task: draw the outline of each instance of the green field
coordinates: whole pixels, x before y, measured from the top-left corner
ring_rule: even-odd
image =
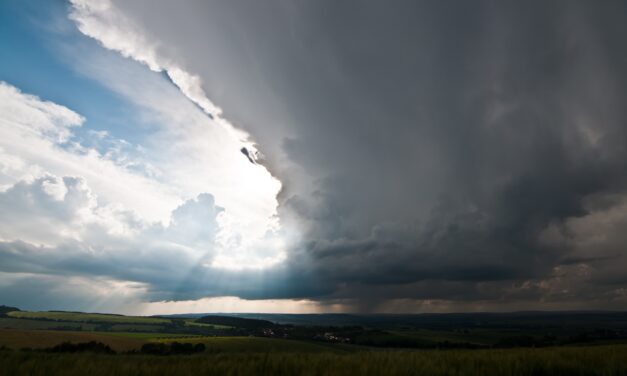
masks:
[[[174,341],[205,344],[207,351],[214,352],[271,352],[294,353],[311,353],[328,352],[343,353],[360,349],[360,347],[355,346],[317,342],[257,337],[192,337],[190,338],[164,338],[159,340],[159,342],[169,342]]]
[[[119,332],[133,331],[150,332],[158,332],[163,331],[165,325],[149,324],[114,324],[109,327],[109,330]]]
[[[7,317],[0,317],[0,375],[136,375],[188,375],[192,374],[215,375],[392,375],[627,375],[627,332],[622,324],[622,318],[608,314],[598,319],[592,318],[583,329],[551,319],[534,324],[482,325],[487,319],[466,322],[463,326],[455,322],[425,327],[398,325],[396,316],[381,317],[390,324],[377,323],[377,327],[345,326],[304,326],[280,325],[268,322],[256,325],[259,321],[206,316],[203,324],[191,318],[136,317],[93,313],[9,311]],[[118,353],[107,355],[103,345],[108,346]],[[65,342],[82,345],[76,346],[66,345],[54,348]],[[87,352],[73,353],[78,347]],[[101,344],[86,344],[93,341]]]
[[[91,331],[95,329],[96,325],[91,323],[69,322],[48,321],[27,319],[10,318],[0,317],[0,329],[46,329],[53,330],[62,327],[67,329]]]
[[[209,324],[197,322],[193,319],[186,319],[184,320],[185,326],[202,327],[212,328],[219,329],[226,329],[233,328],[230,326]]]
[[[139,349],[143,343],[164,341],[173,339],[188,342],[197,336],[183,336],[179,334],[169,333],[148,333],[126,332],[92,332],[70,331],[32,330],[0,329],[0,346],[4,346],[12,349],[19,349],[26,348],[39,349],[51,347],[64,342],[80,343],[81,342],[96,341],[104,343],[108,345],[117,351],[126,351]]]
[[[19,349],[26,348],[39,349],[51,347],[64,342],[81,343],[79,342],[97,341],[108,345],[116,351],[126,351],[139,349],[143,343],[165,341],[169,339],[174,339],[181,341],[189,342],[195,336],[181,336],[180,334],[166,333],[148,333],[126,332],[92,332],[70,331],[30,330],[0,329],[0,346],[4,346],[12,349]]]
[[[157,342],[163,339],[176,339],[180,340],[185,339],[186,342],[189,342],[189,339],[200,337],[197,335],[183,335],[176,333],[157,333],[152,332],[148,333],[138,332],[98,332],[104,335],[118,337],[141,339],[148,341],[152,341]]]
[[[53,311],[34,312],[28,311],[14,311],[7,313],[7,316],[16,318],[31,319],[37,319],[63,321],[74,322],[97,323],[109,323],[132,324],[167,324],[172,323],[170,319],[136,316],[128,316],[94,313],[65,312]]]
[[[548,375],[554,376],[587,375],[627,375],[627,347],[618,345],[592,347],[496,350],[472,350],[378,351],[361,352],[337,354],[327,352],[311,353],[211,353],[183,356],[62,354],[8,351],[0,351],[0,376],[19,375],[88,375],[92,376],[107,375],[322,375],[422,375],[428,376],[481,375],[525,376]]]
[[[75,343],[93,341],[101,342],[108,345],[116,351],[138,350],[146,342],[169,342],[173,341],[195,343],[204,343],[209,351],[214,352],[284,352],[288,353],[299,352],[305,353],[316,352],[345,352],[353,347],[339,345],[301,341],[254,337],[205,337],[167,333],[106,332],[87,332],[65,331],[31,330],[0,329],[0,345],[13,349],[31,348],[36,349],[48,348],[63,342],[70,342]]]
[[[0,346],[4,346],[13,349],[31,348],[38,349],[52,347],[63,342],[71,342],[76,343],[94,341],[102,342],[108,345],[116,351],[126,351],[139,349],[148,340],[145,338],[137,338],[133,336],[139,333],[126,333],[122,334],[118,333],[96,332],[64,331],[35,330],[0,329]]]
[[[441,331],[421,329],[422,330],[389,331],[391,334],[413,338],[436,343],[445,341],[454,342],[466,342],[479,345],[493,345],[499,341],[499,339],[505,336],[511,336],[520,335],[522,331],[516,330],[470,330],[466,332],[460,332],[439,330]],[[535,334],[527,331],[522,334]]]

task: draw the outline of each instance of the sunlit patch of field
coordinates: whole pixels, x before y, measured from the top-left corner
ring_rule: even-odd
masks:
[[[154,338],[155,334],[150,334],[163,332],[166,327],[165,324],[160,325],[156,324],[139,324],[135,323],[127,324],[114,324],[106,322],[82,322],[32,319],[23,319],[11,317],[0,317],[0,329],[16,329],[61,330],[84,331],[102,331],[101,325],[107,325],[106,331],[119,332],[146,332],[150,336]]]
[[[627,346],[617,345],[613,346],[497,350],[482,350],[364,351],[342,354],[327,352],[285,352],[207,353],[184,356],[114,355],[76,354],[57,354],[30,352],[0,351],[0,376],[26,374],[35,376],[42,375],[90,376],[111,375],[260,375],[408,375],[424,376],[463,375],[488,375],[521,376],[544,375],[558,376],[583,375],[627,375]]]
[[[210,328],[212,327],[216,329],[228,329],[232,328],[231,326],[219,325],[218,325],[196,322],[195,319],[188,319],[184,320],[185,326],[204,327]]]
[[[108,314],[90,313],[71,312],[49,311],[40,312],[20,311],[7,312],[7,316],[16,318],[31,319],[40,319],[75,322],[83,322],[96,323],[100,322],[105,323],[124,323],[129,324],[133,323],[140,324],[167,324],[171,323],[171,320],[162,318],[135,316],[125,316]]]
[[[165,325],[137,324],[116,324],[109,326],[109,330],[117,332],[142,331],[140,332],[159,332],[164,330]]]
[[[87,323],[71,322],[45,321],[40,320],[24,319],[0,317],[0,329],[48,329],[52,330],[60,327],[67,328],[71,328],[75,330],[83,330],[90,331],[95,329],[96,324]]]
[[[200,337],[199,335],[183,335],[176,333],[166,333],[150,332],[146,333],[142,332],[98,332],[101,334],[117,337],[131,338],[142,339],[148,341],[159,342],[157,341],[168,339],[190,339]]]

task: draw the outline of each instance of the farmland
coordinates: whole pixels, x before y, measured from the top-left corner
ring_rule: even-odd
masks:
[[[74,322],[97,323],[113,323],[136,324],[164,324],[172,322],[168,319],[148,317],[127,316],[107,314],[91,313],[54,311],[38,312],[16,311],[6,313],[7,317],[29,319],[39,319]]]
[[[224,374],[251,375],[255,374],[312,375],[388,374],[393,375],[484,375],[491,374],[514,375],[627,375],[627,315],[620,313],[543,314],[539,313],[450,315],[378,315],[362,316],[340,315],[310,315],[297,317],[265,315],[204,315],[147,317],[59,311],[35,312],[22,311],[16,309],[0,311],[0,375],[28,374],[32,375],[133,374]]]
[[[336,352],[340,353],[350,351],[350,347],[343,347],[322,343],[315,343],[303,341],[286,341],[278,339],[254,337],[216,337],[184,336],[166,333],[98,332],[53,331],[45,330],[26,330],[0,329],[0,347],[4,347],[17,350],[26,348],[35,349],[41,349],[48,348],[63,342],[69,342],[76,343],[94,341],[103,343],[120,352],[138,350],[144,344],[150,342],[161,342],[166,343],[177,341],[205,344],[209,352],[287,352],[291,353],[298,352],[302,353],[321,352]]]
[[[38,349],[51,347],[63,342],[72,342],[77,343],[81,342],[96,341],[104,343],[108,345],[116,351],[128,351],[138,349],[145,341],[144,339],[110,333],[90,332],[66,331],[34,330],[26,330],[0,329],[0,346],[4,346],[11,349],[20,349],[29,348]]]
[[[115,315],[95,313],[44,311],[39,312],[23,311],[13,307],[5,307],[0,315],[0,329],[58,331],[60,337],[65,332],[87,332],[146,339],[173,337],[215,337],[228,338],[249,337],[296,341],[306,341],[324,345],[356,345],[383,348],[475,348],[538,347],[593,344],[618,344],[627,343],[627,313],[532,313],[498,314],[412,315],[294,315],[222,315],[156,317]]]
[[[160,338],[158,342],[171,342],[175,340],[193,343],[203,343],[209,352],[226,352],[230,353],[241,352],[245,352],[249,353],[256,352],[307,353],[319,353],[323,352],[342,353],[357,351],[360,347],[350,346],[345,346],[320,342],[303,341],[293,340],[284,340],[271,338],[255,337],[192,337],[183,339],[175,338]]]
[[[21,319],[2,317],[0,317],[0,329],[51,329],[49,330],[61,328],[76,330],[85,330],[92,331],[97,325],[77,322],[62,322],[43,320]]]
[[[284,352],[208,353],[186,356],[107,355],[87,354],[57,354],[30,352],[0,351],[0,375],[79,375],[188,375],[192,374],[215,375],[407,375],[533,375],[627,375],[627,346],[599,346],[591,347],[536,349],[484,350],[365,351],[343,354],[328,352],[290,353]]]

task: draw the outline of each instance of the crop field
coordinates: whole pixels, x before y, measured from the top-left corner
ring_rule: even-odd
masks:
[[[343,353],[360,349],[361,347],[320,342],[314,342],[294,340],[285,340],[272,338],[252,337],[187,337],[183,338],[165,338],[159,339],[159,342],[170,342],[174,341],[205,344],[207,351],[212,352],[271,352],[294,353],[315,353],[326,352]]]
[[[144,337],[145,333],[119,333],[97,332],[65,331],[32,330],[0,329],[0,346],[4,346],[13,349],[31,348],[36,349],[46,348],[54,346],[66,341],[76,343],[94,341],[102,342],[117,351],[126,351],[135,350],[141,347],[141,345],[159,336],[169,336],[166,334],[153,334],[149,333],[151,337]]]
[[[121,332],[133,331],[150,332],[159,332],[164,329],[164,325],[150,324],[114,324],[110,326],[110,331]]]
[[[51,347],[66,341],[74,343],[97,341],[108,345],[116,351],[138,350],[146,342],[161,342],[168,343],[173,341],[205,344],[207,349],[212,352],[284,352],[289,353],[300,352],[304,353],[317,352],[345,352],[352,347],[331,344],[292,340],[285,340],[255,337],[205,337],[167,333],[106,332],[82,332],[66,331],[26,330],[0,329],[0,346],[5,346],[12,349],[33,348],[34,349]]]
[[[65,354],[7,351],[0,351],[0,376],[22,374],[37,376],[60,374],[70,376],[87,374],[91,376],[108,375],[241,375],[415,375],[419,376],[490,375],[516,376],[549,375],[553,376],[588,375],[627,375],[627,346],[610,346],[530,349],[492,350],[459,350],[373,351],[338,354],[328,352],[308,353],[259,352],[255,353],[207,353],[185,356]]]
[[[92,331],[96,326],[95,324],[87,323],[67,322],[47,321],[27,319],[8,318],[0,317],[0,329],[46,329],[53,330],[62,327],[66,329],[81,330]]]
[[[101,334],[109,336],[129,338],[142,339],[148,341],[152,341],[157,342],[161,340],[168,339],[184,339],[189,343],[188,339],[199,337],[198,335],[183,335],[175,333],[156,333],[152,332],[148,333],[138,332],[98,332]]]
[[[226,329],[233,328],[230,326],[214,324],[211,324],[196,322],[192,319],[187,319],[184,321],[186,326],[203,327],[212,327],[216,329]]]
[[[64,312],[54,311],[37,312],[25,311],[14,311],[7,313],[7,316],[16,318],[31,319],[38,319],[64,321],[75,322],[81,322],[96,323],[100,322],[113,323],[124,323],[129,324],[133,323],[138,324],[167,324],[172,323],[170,319],[136,316],[128,316],[93,313]]]
[[[504,326],[484,315],[461,324],[454,320],[447,326],[428,317],[435,324],[419,326],[411,323],[424,317],[410,317],[401,322],[398,316],[365,317],[364,320],[377,320],[374,326],[353,326],[282,325],[260,319],[213,315],[198,318],[125,316],[93,313],[61,312],[30,312],[5,310],[0,317],[0,375],[94,375],[188,375],[194,373],[206,375],[367,375],[610,375],[627,375],[627,332],[623,324],[623,316],[612,313],[590,318],[585,327],[563,324],[562,318],[540,320],[531,325],[526,322],[512,322]],[[325,318],[313,317],[314,323]]]
[[[505,336],[514,336],[522,334],[520,330],[469,330],[465,332],[455,331],[433,330],[422,329],[418,330],[390,331],[391,334],[434,342],[442,342],[446,341],[453,342],[466,342],[479,345],[493,345],[499,341],[499,339]],[[529,331],[525,331],[524,334],[536,334]]]

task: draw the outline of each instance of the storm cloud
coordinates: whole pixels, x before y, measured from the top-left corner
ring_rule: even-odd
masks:
[[[179,3],[136,1],[115,3],[147,33],[162,42],[162,52],[202,78],[205,91],[234,123],[251,133],[265,156],[265,163],[284,184],[279,211],[283,225],[300,233],[291,247],[288,268],[305,268],[333,295],[359,300],[377,290],[382,301],[389,298],[502,300],[517,298],[510,291],[526,284],[541,284],[575,263],[589,271],[569,282],[583,292],[563,297],[579,303],[588,299],[579,285],[606,293],[608,306],[614,299],[625,300],[621,269],[626,263],[617,228],[623,222],[627,141],[625,100],[627,49],[625,45],[627,6],[619,1],[595,3],[585,1],[471,2],[394,1],[390,3],[282,2]],[[519,299],[544,300],[547,293],[538,289]],[[450,286],[420,293],[420,283]],[[491,293],[473,293],[480,285]]]
[[[183,264],[180,270],[198,270],[173,282],[163,277],[177,272],[139,274],[131,268],[119,274],[106,267],[92,273],[143,284],[151,300],[177,300],[230,295],[250,299],[310,299],[324,305],[341,304],[348,310],[387,311],[618,308],[627,303],[627,255],[624,230],[627,222],[627,4],[622,1],[391,1],[219,1],[114,0],[110,9],[84,9],[88,1],[73,1],[69,8],[82,31],[106,47],[166,73],[175,68],[194,78],[190,87],[170,76],[187,98],[232,122],[233,127],[247,133],[255,149],[237,149],[256,166],[262,165],[281,182],[277,213],[286,250],[285,260],[262,270],[223,270]],[[95,18],[123,33],[132,30],[150,48],[149,52],[103,37],[86,23]],[[3,243],[4,271],[15,271],[19,264],[6,264],[6,257],[33,253],[24,243]],[[90,269],[90,265],[42,265],[78,273]],[[200,204],[201,196],[175,210],[181,215]],[[129,22],[116,27],[112,9]],[[162,234],[176,236],[176,220]]]

